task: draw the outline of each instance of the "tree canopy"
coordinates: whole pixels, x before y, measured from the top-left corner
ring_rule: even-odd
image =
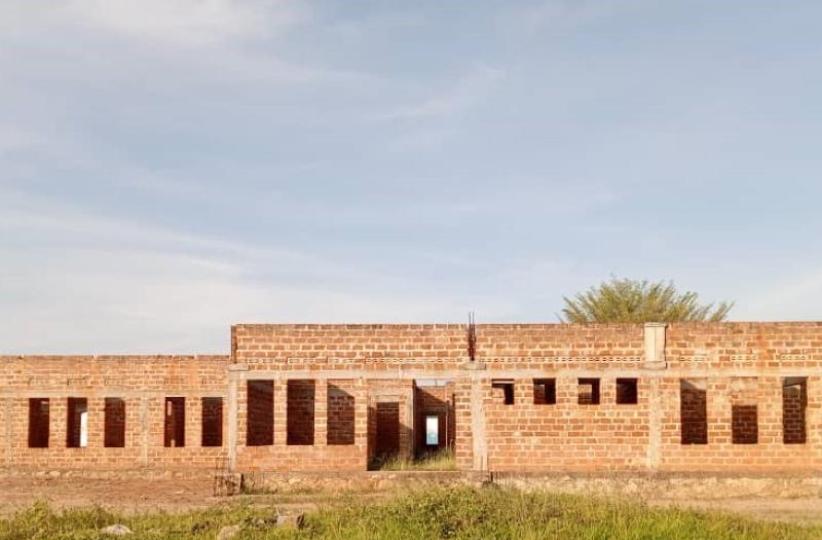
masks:
[[[694,321],[724,321],[733,306],[733,302],[701,304],[697,293],[689,291],[679,293],[672,281],[654,282],[613,278],[571,298],[564,297],[565,306],[560,317],[563,322],[574,323],[628,323]]]

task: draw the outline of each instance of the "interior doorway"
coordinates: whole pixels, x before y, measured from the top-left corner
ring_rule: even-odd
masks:
[[[399,402],[380,402],[376,404],[376,436],[375,453],[377,458],[383,461],[390,458],[395,457],[399,454],[400,446],[400,411]]]

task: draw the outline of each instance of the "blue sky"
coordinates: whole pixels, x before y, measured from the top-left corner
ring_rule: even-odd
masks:
[[[672,280],[710,300],[735,299],[734,320],[820,319],[822,300],[822,99],[822,3],[735,1],[309,2],[178,0],[33,2],[6,0],[0,8],[0,350],[9,353],[221,352],[228,350],[228,325],[233,322],[463,322],[471,309],[480,321],[556,322],[563,297],[613,276]]]

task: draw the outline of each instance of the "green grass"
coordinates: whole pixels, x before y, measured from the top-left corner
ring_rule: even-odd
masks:
[[[103,538],[98,532],[100,528],[113,523],[123,523],[136,532],[127,539],[214,539],[221,526],[240,523],[245,527],[238,538],[249,539],[279,538],[390,539],[445,538],[488,539],[520,538],[527,539],[677,539],[800,539],[822,538],[822,528],[754,521],[733,515],[702,513],[673,509],[650,508],[629,502],[564,495],[529,493],[497,488],[476,489],[464,487],[451,489],[439,488],[407,494],[376,505],[366,505],[354,497],[341,498],[335,506],[306,515],[305,527],[299,531],[268,528],[259,524],[257,518],[273,516],[273,510],[246,505],[234,505],[180,515],[154,514],[131,516],[119,516],[100,509],[81,509],[56,513],[41,503],[0,523],[0,539],[88,539]]]
[[[456,470],[456,465],[454,453],[451,449],[444,450],[427,454],[415,459],[407,459],[396,457],[392,457],[375,465],[374,468],[385,471],[402,471],[406,470],[411,471],[441,471]]]

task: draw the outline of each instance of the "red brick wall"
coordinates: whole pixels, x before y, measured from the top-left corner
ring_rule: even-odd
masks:
[[[329,381],[327,395],[328,401],[327,444],[332,445],[354,444],[356,424],[356,414],[355,399],[351,391],[352,381]]]
[[[484,397],[487,420],[486,432],[489,469],[503,471],[624,470],[639,469],[645,466],[648,436],[648,397],[645,381],[639,380],[638,405],[617,405],[615,379],[604,371],[600,380],[600,404],[579,405],[578,400],[579,387],[577,377],[557,376],[557,404],[534,404],[533,379],[515,379],[515,397],[513,405],[505,405],[499,396],[493,393],[489,384],[485,385]]]
[[[268,370],[291,371],[330,369],[352,370],[423,369],[431,372],[431,378],[435,378],[437,372],[457,368],[467,360],[465,325],[236,325],[232,327],[234,348],[232,361],[248,365],[250,370]],[[636,365],[643,353],[643,331],[641,325],[578,325],[542,324],[520,325],[491,324],[478,326],[477,357],[493,368],[544,366],[546,361],[560,364],[598,365],[604,362],[613,368]]]
[[[6,451],[4,465],[15,470],[38,469],[136,469],[148,466],[165,469],[213,469],[219,457],[225,453],[225,446],[216,448],[201,448],[200,401],[201,397],[224,397],[227,356],[28,356],[24,357],[0,357],[0,409],[9,411],[10,415],[1,417],[10,432],[3,442]],[[164,401],[167,396],[186,397],[186,446],[182,448],[164,448]],[[49,448],[28,448],[28,398],[49,398]],[[106,397],[122,397],[125,402],[125,448],[106,448],[104,422],[105,401]],[[88,446],[84,448],[67,448],[68,402],[69,398],[87,398],[88,410]]]
[[[669,325],[667,332],[667,352],[668,368],[662,378],[663,427],[660,469],[672,471],[764,471],[787,470],[802,471],[822,469],[822,417],[819,413],[822,408],[822,380],[819,369],[822,365],[822,323],[680,323]],[[708,445],[680,445],[678,376],[703,376],[706,380]],[[783,444],[783,382],[786,377],[807,376],[808,400],[806,412],[807,443],[803,444]],[[733,409],[734,405],[757,405],[758,444],[733,444]]]
[[[239,470],[361,470],[376,450],[376,404],[398,403],[400,454],[409,455],[420,446],[421,414],[434,408],[438,390],[414,391],[414,379],[447,379],[454,398],[453,435],[458,466],[469,470],[483,455],[492,471],[591,471],[610,470],[731,471],[822,470],[822,323],[684,323],[668,325],[665,343],[666,365],[647,365],[643,325],[478,325],[477,363],[467,366],[466,325],[239,325],[232,328],[232,356],[0,357],[0,420],[3,467],[23,469],[211,469],[228,451],[228,437],[236,436],[236,465]],[[251,416],[270,415],[271,445],[246,445],[249,412],[247,380],[272,380],[273,401]],[[66,448],[67,397],[88,399],[89,447]],[[121,397],[125,400],[126,448],[104,448],[104,398]],[[223,397],[223,447],[201,447],[202,397]],[[185,448],[163,447],[165,397],[185,397]],[[28,399],[49,398],[49,449],[28,448]],[[682,408],[705,415],[708,444],[682,445]],[[556,379],[556,404],[534,404],[533,379]],[[638,379],[638,403],[616,404],[616,378]],[[579,403],[579,379],[599,379],[600,404]],[[491,386],[495,378],[514,381],[514,403],[506,406]],[[682,380],[701,381],[703,406],[681,390]],[[804,430],[805,443],[785,444],[785,440]],[[804,395],[786,382],[805,379]],[[485,438],[475,438],[474,427],[485,429]],[[299,435],[289,443],[289,425]]]
[[[273,444],[260,446],[247,446],[246,441],[248,414],[247,387],[244,382],[237,385],[238,404],[237,409],[238,442],[237,447],[237,469],[247,471],[301,471],[324,470],[364,470],[367,463],[367,393],[365,384],[355,380],[341,378],[337,379],[314,379],[314,418],[313,445],[288,444],[288,379],[273,379]],[[353,400],[354,414],[354,435],[353,444],[328,444],[328,405],[329,385],[345,392]],[[265,375],[248,371],[247,377],[257,379],[265,379]],[[302,395],[299,401],[301,407],[306,406],[306,396]],[[300,408],[298,414],[305,410]]]

